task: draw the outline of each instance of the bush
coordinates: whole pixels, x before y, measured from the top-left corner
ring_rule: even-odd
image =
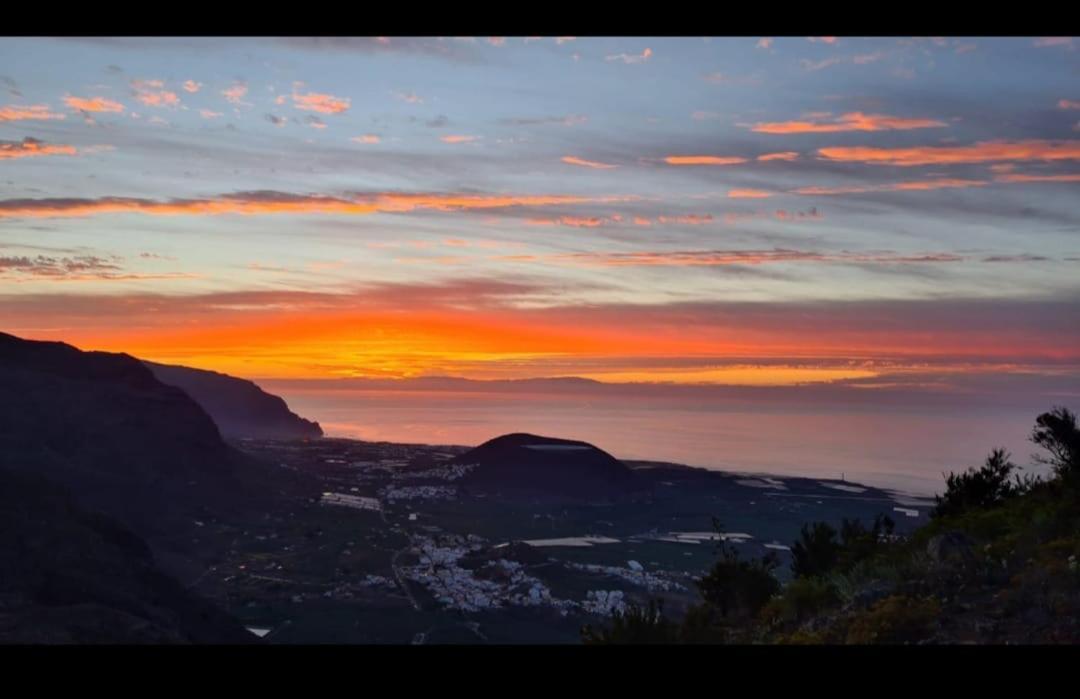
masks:
[[[860,520],[842,519],[838,541],[837,532],[829,523],[818,522],[802,526],[800,539],[792,545],[792,572],[796,578],[822,577],[836,569],[846,570],[879,552],[892,534],[895,524],[890,517],[879,515],[869,530]]]
[[[916,599],[900,595],[894,595],[881,600],[868,611],[857,616],[848,628],[847,644],[897,644],[912,643],[927,639],[932,634],[936,619],[940,612],[940,605],[932,598]]]
[[[646,608],[635,604],[628,604],[625,613],[616,613],[613,618],[611,627],[604,629],[596,629],[587,625],[581,631],[583,643],[589,645],[622,644],[669,644],[677,641],[677,626],[663,616],[662,601],[650,600]]]
[[[1013,475],[1016,465],[1011,462],[1009,453],[1003,449],[995,449],[987,458],[985,464],[978,469],[972,468],[960,474],[951,473],[946,476],[946,490],[944,494],[935,496],[936,505],[931,517],[938,518],[960,515],[975,509],[988,509],[997,507],[1013,497],[1021,494],[1030,488],[1030,482],[1026,483]]]
[[[840,595],[831,583],[820,578],[799,578],[790,582],[779,596],[773,598],[761,612],[761,619],[769,624],[788,623],[800,623],[806,619],[840,603]]]
[[[757,615],[768,601],[779,591],[780,584],[772,572],[780,565],[776,554],[771,552],[760,558],[740,560],[738,552],[721,538],[718,548],[720,557],[706,576],[699,581],[697,585],[706,603],[716,608],[724,619],[731,613],[743,613],[753,616]],[[713,523],[717,530],[721,531],[720,525]]]
[[[839,558],[841,545],[836,540],[837,531],[826,522],[815,522],[809,525],[804,524],[801,529],[800,539],[793,544],[791,551],[793,559],[791,569],[796,578],[823,576],[835,566]]]

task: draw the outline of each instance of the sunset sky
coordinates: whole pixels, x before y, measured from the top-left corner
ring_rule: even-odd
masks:
[[[974,375],[1077,376],[1080,354],[1080,40],[1067,38],[931,39],[824,37],[656,38],[515,37],[395,38],[0,39],[0,331],[253,377],[310,378],[457,376],[479,379],[578,376],[604,381],[763,384],[852,381],[870,389],[914,380],[942,385]]]

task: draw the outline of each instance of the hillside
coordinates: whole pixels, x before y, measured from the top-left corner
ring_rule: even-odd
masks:
[[[291,412],[282,398],[265,392],[254,382],[211,371],[144,361],[144,363],[162,383],[181,388],[206,411],[226,438],[288,439],[321,437],[323,433],[319,423],[307,420]]]
[[[86,511],[74,502],[67,491],[38,476],[0,469],[0,602],[0,643],[250,643],[256,640],[237,620],[207,601],[193,595],[157,568],[146,542],[113,519]]]
[[[904,536],[894,532],[893,523],[883,516],[872,523],[844,520],[838,530],[823,522],[808,522],[792,546],[792,580],[781,586],[776,577],[778,560],[740,556],[737,547],[721,547],[720,557],[698,584],[704,601],[679,620],[666,618],[659,605],[633,608],[607,628],[582,630],[587,643],[943,644],[1074,644],[1080,641],[1080,434],[1074,414],[1062,407],[1037,417],[1030,440],[1046,451],[1041,462],[1051,468],[1046,476],[1020,475],[1005,449],[994,449],[983,466],[949,475],[929,523]]]
[[[494,438],[454,459],[454,463],[473,466],[461,483],[469,489],[529,492],[574,497],[608,497],[640,489],[640,485],[631,470],[608,453],[586,442],[552,438],[522,433],[513,433]]]
[[[168,540],[191,527],[192,520],[213,516],[234,517],[260,508],[260,502],[296,486],[296,478],[233,450],[223,440],[211,417],[181,389],[161,383],[147,367],[129,355],[81,351],[63,343],[30,341],[0,333],[0,452],[4,467],[45,477],[77,495],[79,505],[114,516],[152,542]]]

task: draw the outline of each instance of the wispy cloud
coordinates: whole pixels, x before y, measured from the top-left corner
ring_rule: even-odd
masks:
[[[422,97],[413,92],[408,92],[401,91],[393,93],[396,98],[411,104],[422,104],[424,101]]]
[[[364,144],[378,144],[381,140],[379,136],[374,134],[366,134],[350,138],[350,140],[356,142]]]
[[[69,95],[64,98],[64,102],[71,108],[82,112],[101,113],[120,113],[124,111],[124,106],[121,104],[103,97],[97,97],[83,98]]]
[[[938,178],[931,179],[872,185],[858,185],[833,187],[815,186],[810,186],[793,189],[792,193],[802,195],[834,195],[875,192],[902,191],[929,191],[943,189],[982,187],[988,185],[989,181],[955,178]]]
[[[445,135],[440,137],[440,140],[449,144],[455,144],[470,143],[479,140],[479,136],[467,135]]]
[[[765,162],[772,161],[784,161],[791,162],[797,160],[799,156],[799,153],[795,151],[783,151],[785,152],[768,153],[757,156],[756,160]]]
[[[294,92],[292,98],[296,109],[314,111],[325,114],[337,114],[345,112],[350,108],[351,100],[327,94],[315,93],[300,94]]]
[[[583,115],[572,114],[564,116],[538,117],[531,117],[511,118],[501,119],[499,123],[514,126],[549,125],[549,124],[558,125],[569,127],[585,124],[588,120],[587,116]]]
[[[559,254],[540,257],[539,261],[607,267],[674,266],[722,266],[745,265],[752,266],[781,263],[869,264],[892,265],[949,263],[963,262],[968,258],[952,253],[934,253],[904,254],[887,251],[879,252],[823,252],[776,248],[775,249],[735,250],[649,251],[620,253],[592,252]]]
[[[344,197],[293,194],[273,191],[231,193],[214,198],[158,200],[137,198],[105,197],[95,199],[61,198],[0,200],[0,218],[35,218],[82,217],[106,214],[133,213],[148,215],[173,216],[300,214],[330,214],[363,215],[379,213],[404,213],[421,210],[449,212],[455,211],[492,210],[514,207],[534,207],[622,201],[626,197],[592,197],[565,195],[447,194],[386,192],[362,193]]]
[[[755,132],[772,134],[825,133],[857,131],[867,131],[906,130],[947,127],[948,123],[935,119],[898,117],[880,114],[865,114],[861,112],[850,112],[828,121],[822,120],[797,120],[778,122],[762,122],[754,124],[750,129]]]
[[[1039,182],[1080,182],[1080,173],[1058,174],[1007,174],[995,176],[994,181],[1012,183]]]
[[[146,106],[159,107],[174,107],[179,105],[180,101],[178,95],[164,88],[164,82],[160,80],[132,80],[131,85],[135,99]]]
[[[583,159],[575,156],[562,156],[561,161],[568,164],[595,169],[613,169],[617,167],[616,165]]]
[[[1034,40],[1033,44],[1036,48],[1057,47],[1065,47],[1072,48],[1074,41],[1073,37],[1041,37]]]
[[[732,156],[692,155],[680,155],[676,156],[666,156],[663,161],[669,165],[680,166],[724,166],[744,163],[748,162],[747,158]]]
[[[927,165],[971,164],[1006,161],[1052,161],[1080,159],[1080,141],[1025,140],[1021,141],[987,141],[965,146],[925,146],[905,148],[847,147],[832,147],[819,149],[818,154],[825,159],[838,162],[854,162],[905,167]]]
[[[77,149],[70,145],[63,145],[47,144],[40,140],[26,136],[22,141],[0,141],[0,160],[56,155],[76,155]]]
[[[248,86],[244,82],[237,81],[233,85],[226,89],[221,91],[221,93],[229,103],[239,106],[252,106],[250,103],[244,102],[244,98],[247,94],[248,90]]]
[[[802,59],[801,64],[805,70],[813,72],[827,68],[834,65],[849,63],[856,65],[864,65],[878,61],[885,57],[884,52],[876,52],[874,53],[831,57],[818,61],[814,61],[810,59]]]
[[[189,79],[184,82],[182,86],[184,90],[190,93],[196,93],[202,88],[202,83]]]
[[[0,108],[0,122],[27,120],[61,120],[65,118],[64,114],[51,112],[47,105],[35,105],[27,106],[9,105]]]
[[[773,196],[773,192],[755,189],[732,189],[728,191],[727,197],[732,198],[768,198]]]
[[[641,54],[631,54],[623,53],[605,56],[605,60],[610,62],[615,61],[620,61],[626,64],[636,64],[646,62],[652,57],[653,53],[650,48],[645,48]]]

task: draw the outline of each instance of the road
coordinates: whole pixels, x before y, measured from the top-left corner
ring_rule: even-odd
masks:
[[[393,573],[400,588],[404,591],[413,607],[417,611],[422,611],[421,607],[414,597],[405,579],[398,569],[397,562],[399,556],[410,549],[406,547],[395,552],[391,562]]]

